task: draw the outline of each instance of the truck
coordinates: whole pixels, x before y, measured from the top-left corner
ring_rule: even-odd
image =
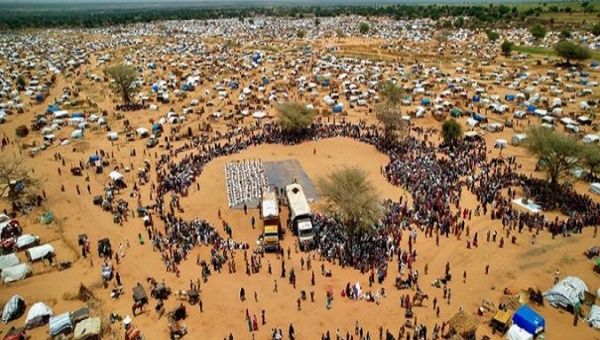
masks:
[[[300,248],[302,250],[311,248],[314,242],[315,233],[313,226],[311,210],[305,195],[300,184],[295,183],[286,186],[286,194],[288,203],[290,227],[293,231],[298,236]]]
[[[265,251],[280,251],[280,228],[281,224],[280,222],[279,207],[276,192],[272,191],[266,191],[262,193],[261,208],[261,218],[264,225],[262,239],[263,247]]]

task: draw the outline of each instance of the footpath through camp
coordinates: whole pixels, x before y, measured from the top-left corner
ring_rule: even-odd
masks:
[[[560,32],[551,31],[542,39],[521,28],[499,29],[500,40],[490,40],[484,31],[466,28],[438,30],[437,21],[377,19],[349,16],[316,20],[270,18],[170,21],[80,30],[54,29],[0,35],[1,198],[0,202],[2,335],[5,339],[44,338],[64,334],[77,339],[176,339],[466,339],[599,338],[600,212],[598,91],[599,66],[596,60],[567,65],[560,57],[501,52],[501,41],[547,48],[560,42]],[[572,33],[572,40],[598,50],[599,38],[583,31]]]

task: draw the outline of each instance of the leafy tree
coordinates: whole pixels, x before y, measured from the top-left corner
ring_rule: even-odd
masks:
[[[119,64],[105,69],[105,74],[110,77],[114,81],[110,84],[112,89],[116,95],[120,96],[125,104],[129,104],[139,89],[134,82],[136,78],[137,73],[135,68],[124,64]]]
[[[580,145],[576,139],[558,133],[553,130],[539,126],[531,126],[527,132],[527,144],[529,151],[538,157],[540,168],[547,172],[550,183],[554,188],[558,187],[560,177],[567,172],[580,163]]]
[[[364,35],[368,33],[370,29],[369,23],[361,22],[359,26],[359,32]]]
[[[493,42],[499,39],[500,37],[499,33],[495,31],[488,30],[486,33],[489,41]]]
[[[456,18],[453,24],[454,27],[457,28],[462,28],[464,25],[464,18],[461,16],[460,16]]]
[[[591,33],[595,35],[596,36],[600,36],[600,23],[598,23],[594,25],[591,30]]]
[[[587,144],[583,147],[582,151],[583,161],[582,159],[583,164],[589,172],[592,179],[597,179],[600,172],[600,145],[596,144]]]
[[[17,87],[19,91],[21,91],[25,90],[26,84],[25,79],[20,75],[19,75],[16,80]]]
[[[543,26],[539,24],[537,24],[532,27],[531,26],[530,32],[534,38],[539,39],[541,39],[545,37],[547,33],[547,29]]]
[[[319,26],[321,22],[319,18],[315,18],[314,21],[314,25],[318,27]]]
[[[383,98],[387,101],[393,104],[399,104],[405,91],[402,88],[390,81],[386,81],[380,85],[380,93]]]
[[[403,138],[407,134],[408,130],[408,123],[402,118],[400,110],[398,109],[398,105],[392,102],[388,101],[377,106],[375,110],[376,112],[376,119],[383,125],[385,138],[388,142],[399,138]]]
[[[288,102],[277,105],[276,107],[280,125],[283,130],[292,133],[297,133],[302,131],[308,127],[313,121],[315,115],[315,111],[306,107],[304,104],[296,102]]]
[[[566,59],[568,64],[571,60],[575,60],[580,61],[588,59],[591,57],[591,51],[586,47],[567,40],[564,40],[559,42],[559,43],[555,45],[555,50],[558,55]]]
[[[570,30],[566,28],[562,30],[561,29],[560,35],[562,39],[570,39],[572,36],[572,34]]]
[[[0,197],[4,196],[4,194],[8,192],[8,199],[12,202],[18,202],[22,199],[25,199],[31,202],[38,194],[41,189],[41,180],[33,176],[33,174],[31,170],[24,167],[22,160],[15,158],[9,158],[3,157],[0,161]]]
[[[378,220],[382,214],[382,210],[379,197],[374,187],[367,179],[367,174],[364,170],[354,167],[347,167],[335,171],[323,178],[319,178],[318,186],[327,203],[329,212],[339,218],[341,222],[345,224],[351,233],[369,232],[371,228]]]
[[[296,34],[299,39],[304,39],[304,38],[306,34],[304,30],[298,30],[296,33]]]
[[[442,126],[442,134],[445,144],[452,145],[456,144],[462,135],[462,126],[454,119],[452,118],[445,121]]]
[[[511,53],[514,47],[514,45],[513,43],[506,40],[501,44],[501,50],[503,54],[504,55],[508,57]]]

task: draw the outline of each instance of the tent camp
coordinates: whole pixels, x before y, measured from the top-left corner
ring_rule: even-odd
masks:
[[[70,314],[68,311],[57,316],[51,316],[49,319],[49,333],[52,337],[62,333],[68,333],[73,330],[73,326]]]
[[[22,280],[28,276],[31,272],[31,268],[25,263],[22,263],[15,266],[7,268],[2,270],[1,274],[1,278],[3,283],[7,283]]]
[[[28,259],[33,262],[44,258],[50,254],[54,254],[55,252],[53,246],[49,244],[45,244],[45,245],[38,246],[27,249],[26,252]]]
[[[19,264],[20,262],[18,256],[14,253],[6,255],[0,256],[0,271],[6,268],[9,268]]]
[[[514,313],[513,318],[513,323],[532,335],[537,335],[544,331],[545,327],[545,321],[542,316],[527,305],[523,305]]]
[[[21,316],[25,310],[25,301],[21,296],[17,295],[13,295],[8,301],[5,305],[3,310],[2,317],[2,323],[6,323]]]
[[[45,304],[41,302],[37,302],[31,306],[27,314],[25,325],[27,329],[38,327],[47,323],[49,319],[53,314],[53,312],[51,308]]]
[[[564,308],[573,307],[577,305],[583,300],[588,289],[585,283],[580,278],[569,276],[562,280],[548,291],[543,294],[550,304],[555,307],[560,306]]]
[[[533,335],[529,333],[523,329],[518,326],[513,324],[509,329],[506,335],[506,339],[509,340],[533,340]]]
[[[89,318],[77,323],[74,333],[74,339],[79,340],[100,339],[101,327],[101,319],[98,317],[92,317],[94,318]]]

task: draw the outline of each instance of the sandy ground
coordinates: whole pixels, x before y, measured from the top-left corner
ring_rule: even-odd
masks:
[[[207,247],[198,247],[180,267],[181,277],[166,272],[158,254],[148,244],[140,245],[137,241],[138,232],[146,237],[141,219],[131,219],[122,226],[113,223],[112,216],[92,205],[92,196],[100,193],[107,180],[105,174],[88,173],[90,181],[69,175],[69,167],[102,148],[134,171],[124,174],[130,184],[135,177],[135,169],[141,167],[145,158],[154,161],[157,148],[144,155],[143,141],[109,143],[102,130],[86,134],[85,140],[63,147],[55,147],[34,158],[23,156],[22,161],[45,180],[44,189],[48,198],[44,209],[36,209],[28,216],[19,216],[26,232],[39,235],[43,243],[50,242],[56,249],[58,260],[72,260],[73,268],[60,272],[42,263],[33,264],[34,275],[21,282],[5,285],[0,290],[0,303],[17,293],[24,297],[28,305],[40,300],[48,303],[56,314],[76,309],[85,303],[72,298],[81,283],[93,289],[99,301],[94,313],[130,315],[132,286],[150,276],[164,280],[174,290],[188,288],[190,280],[197,281],[201,269],[195,264],[195,258],[209,259]],[[283,242],[284,248],[292,248],[291,260],[286,260],[287,269],[294,267],[299,283],[295,290],[286,280],[279,278],[281,260],[271,253],[264,256],[263,266],[270,262],[273,268],[273,276],[265,271],[248,277],[243,271],[243,253],[236,254],[237,274],[214,273],[201,288],[204,312],[200,313],[197,306],[188,306],[190,317],[184,321],[190,331],[189,339],[221,339],[231,332],[238,339],[269,339],[271,328],[282,328],[286,332],[292,322],[299,339],[317,339],[325,331],[353,332],[356,321],[374,336],[380,326],[396,334],[405,320],[399,301],[401,295],[409,292],[396,290],[392,283],[398,271],[393,263],[383,285],[388,295],[379,304],[343,299],[339,293],[347,282],[359,282],[367,290],[375,291],[378,287],[368,288],[368,278],[355,270],[325,262],[325,267],[332,270],[333,278],[320,276],[321,261],[313,261],[317,286],[310,287],[310,272],[300,270],[300,258],[307,255],[293,251],[294,237],[288,232]],[[418,321],[427,325],[429,329],[447,319],[462,306],[468,313],[474,313],[484,297],[497,303],[505,286],[515,292],[532,287],[546,290],[552,286],[556,268],[564,275],[581,277],[593,292],[597,289],[600,279],[591,269],[591,263],[582,255],[585,249],[600,242],[592,237],[592,229],[586,229],[583,234],[554,240],[546,232],[540,235],[535,244],[531,244],[529,232],[517,236],[517,245],[507,244],[502,250],[495,244],[485,242],[485,232],[495,229],[501,231],[501,225],[485,216],[468,221],[472,233],[480,232],[480,248],[466,249],[466,239],[442,239],[438,248],[433,240],[420,235],[417,242],[418,258],[416,264],[424,290],[431,298],[415,310]],[[241,210],[228,211],[225,191],[224,164],[232,160],[260,158],[264,161],[297,159],[313,182],[340,166],[357,166],[365,171],[381,196],[397,200],[405,192],[388,184],[378,171],[388,160],[372,147],[347,139],[337,138],[294,146],[266,145],[251,148],[241,153],[217,159],[208,164],[198,180],[200,191],[192,184],[190,195],[181,200],[185,218],[204,218],[220,227],[217,211],[220,207],[224,219],[232,225],[234,238],[252,244],[261,232],[250,225],[250,215],[258,217],[258,210],[250,210],[246,216]],[[117,267],[124,283],[125,295],[118,300],[110,299],[110,291],[100,287],[100,259],[96,255],[96,241],[109,236],[115,250],[122,243],[126,249],[126,256]],[[546,319],[546,338],[600,339],[600,334],[581,321],[577,327],[572,326],[573,314],[547,306],[535,307]],[[133,319],[147,339],[168,339],[166,316],[160,319],[153,309],[155,303],[153,299],[147,311]],[[435,296],[441,301],[442,291],[428,284],[441,275],[449,260],[455,278],[450,286],[453,292],[451,304],[442,303],[440,318],[435,317],[431,300]],[[1,129],[13,139],[15,127],[30,120],[44,105],[36,105],[22,115],[13,116]],[[509,146],[501,155],[517,155],[525,173],[533,172],[534,160],[520,147]],[[260,310],[265,310],[267,323],[255,334],[249,333],[245,321],[245,309],[260,320]],[[82,259],[76,246],[77,236],[86,232],[92,243],[92,259]],[[157,112],[134,112],[126,115],[134,126],[159,117]],[[496,138],[510,139],[514,131],[506,129],[503,133],[485,135],[492,158],[500,153],[491,147]],[[316,302],[304,302],[300,311],[295,306],[301,290],[314,290]],[[39,224],[39,216],[45,209],[53,211],[57,221],[47,226]],[[332,311],[325,308],[325,293],[330,287],[336,293]],[[461,207],[475,208],[476,201],[470,193],[464,192]],[[351,111],[349,119],[374,119],[366,110]],[[119,322],[105,338],[123,339],[123,333]],[[47,326],[30,332],[33,339],[47,338]],[[415,121],[417,125],[439,127],[439,123],[429,118]],[[60,152],[66,160],[64,168],[51,157],[54,152]],[[149,204],[149,184],[141,188],[142,201]],[[481,324],[477,336],[492,335],[490,327]],[[167,312],[181,303],[173,297],[166,302]],[[57,97],[66,82],[61,78],[53,91]],[[238,296],[242,286],[250,299],[240,303]],[[25,321],[22,317],[2,327],[20,326]],[[111,108],[111,98],[105,95],[101,107]],[[575,187],[581,191],[587,190],[586,184],[578,182]],[[14,144],[5,154],[20,153]],[[469,274],[465,284],[460,279],[464,270]],[[129,155],[131,148],[139,151],[134,158]],[[490,275],[484,275],[485,265],[490,265]],[[215,127],[223,130],[224,122],[217,122]],[[76,193],[75,185],[81,186],[81,196]],[[277,279],[279,292],[272,292]],[[92,194],[88,194],[85,188],[89,182]],[[173,105],[178,110],[184,104],[179,102]],[[130,198],[130,207],[134,207],[135,200]],[[425,263],[430,273],[424,274]],[[320,210],[320,201],[313,206]],[[254,302],[254,291],[259,299]],[[190,127],[198,123],[193,119]]]

